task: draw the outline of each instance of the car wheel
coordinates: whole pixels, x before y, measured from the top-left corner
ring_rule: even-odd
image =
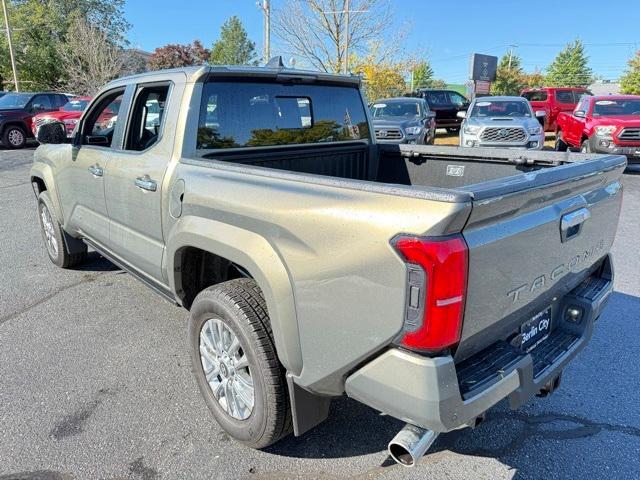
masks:
[[[589,139],[586,139],[582,142],[580,152],[583,153],[591,153],[591,148]]]
[[[447,133],[452,134],[456,134],[459,132],[460,128],[458,127],[447,127],[446,129]]]
[[[49,258],[56,265],[62,268],[70,268],[78,265],[86,258],[87,250],[86,245],[79,240],[73,238],[64,232],[60,224],[57,220],[53,212],[51,201],[47,191],[44,191],[39,194],[38,201],[38,216],[42,234]],[[69,245],[72,241],[74,247],[73,252],[70,251]]]
[[[262,292],[253,279],[244,278],[229,281],[206,289],[198,294],[192,305],[189,326],[189,345],[193,371],[199,388],[211,412],[221,427],[234,438],[252,448],[263,448],[276,442],[291,432],[291,413],[284,369],[278,360],[265,301]]]
[[[568,147],[568,145],[564,142],[563,138],[562,131],[558,131],[556,134],[556,138],[554,146],[554,150],[557,151],[563,152],[567,151]]]
[[[5,129],[3,136],[3,142],[6,147],[13,149],[20,149],[25,147],[27,138],[25,131],[21,127],[17,126],[10,126]]]

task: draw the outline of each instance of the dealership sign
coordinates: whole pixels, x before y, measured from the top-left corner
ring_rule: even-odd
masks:
[[[471,56],[470,69],[470,79],[476,81],[493,82],[496,78],[498,57],[486,55],[476,53]]]

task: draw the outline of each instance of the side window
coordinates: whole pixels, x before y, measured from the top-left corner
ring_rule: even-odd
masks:
[[[80,142],[84,145],[89,145],[100,146],[109,148],[112,147],[113,136],[116,124],[118,120],[118,112],[124,93],[124,89],[118,89],[105,94],[95,103],[87,114],[81,128],[82,137]]]
[[[571,91],[556,91],[555,94],[556,101],[559,103],[569,104],[573,104],[574,103],[574,99],[573,92]]]
[[[36,111],[53,110],[51,99],[50,101],[49,95],[36,95],[33,100],[32,105],[32,110]]]
[[[68,102],[68,98],[66,96],[62,95],[55,95],[55,108],[59,108],[63,106]]]
[[[449,96],[452,104],[453,104],[459,107],[465,104],[467,101],[463,96],[455,92],[449,92]]]
[[[139,88],[134,102],[127,134],[125,146],[125,150],[140,151],[146,150],[157,143],[160,137],[163,121],[165,108],[169,90],[169,84],[161,85],[147,86]]]

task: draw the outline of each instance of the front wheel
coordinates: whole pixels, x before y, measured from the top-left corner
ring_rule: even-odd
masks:
[[[71,237],[65,233],[55,216],[51,201],[47,191],[44,191],[39,194],[38,201],[38,216],[41,228],[42,235],[50,260],[56,265],[62,268],[70,268],[76,266],[85,260],[87,253],[87,246],[79,240]]]
[[[6,147],[13,149],[20,149],[25,147],[27,139],[25,131],[21,127],[17,126],[10,126],[5,129],[3,136],[3,142]]]
[[[211,412],[221,427],[231,436],[250,447],[263,448],[274,443],[291,432],[291,414],[284,370],[277,357],[265,301],[261,290],[252,279],[245,278],[228,281],[204,290],[193,301],[189,325],[189,343],[192,368],[199,388]]]

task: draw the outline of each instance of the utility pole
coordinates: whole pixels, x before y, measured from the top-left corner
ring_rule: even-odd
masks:
[[[2,4],[5,22],[5,26],[7,34],[8,44],[13,74],[14,79],[15,91],[19,93],[19,86],[18,82],[17,73],[13,48],[11,32],[8,15],[6,4],[6,0],[2,0]]]
[[[263,13],[263,40],[264,48],[263,55],[265,63],[269,61],[271,56],[270,49],[270,29],[271,19],[270,0],[263,0],[257,3],[258,7],[262,9]]]
[[[349,7],[350,2],[349,0],[345,0],[345,48],[343,73],[348,75],[349,63],[348,57],[349,55],[349,40],[350,42],[349,33],[349,23],[350,11]]]
[[[513,49],[517,47],[517,45],[510,45],[509,55],[509,59],[508,70],[510,73],[511,69],[513,53]]]

